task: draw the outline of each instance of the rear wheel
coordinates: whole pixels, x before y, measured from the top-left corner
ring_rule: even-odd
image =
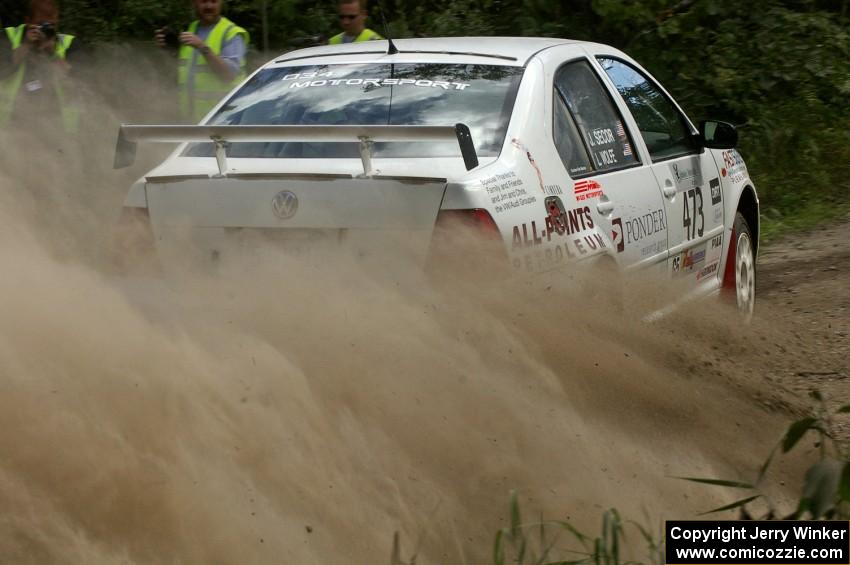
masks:
[[[737,308],[744,320],[749,321],[752,317],[754,309],[755,297],[756,270],[754,244],[749,226],[742,213],[736,212],[733,235],[735,244],[734,267],[734,284]]]

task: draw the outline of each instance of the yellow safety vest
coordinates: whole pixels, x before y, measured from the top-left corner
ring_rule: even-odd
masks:
[[[374,40],[380,40],[384,38],[375,32],[367,28],[362,31],[355,39],[354,42],[358,42]],[[344,33],[342,33],[332,36],[329,40],[330,45],[338,44],[342,44],[343,42]]]
[[[221,98],[246,78],[244,57],[240,64],[240,71],[232,81],[228,82],[223,81],[212,71],[201,53],[197,53],[197,60],[193,65],[194,48],[188,45],[181,45],[178,54],[178,85],[180,113],[186,118],[198,122],[212,109]],[[222,17],[213,28],[204,42],[216,56],[220,55],[224,42],[242,34],[246,49],[249,42],[249,33],[226,18]],[[195,34],[199,24],[197,20],[190,24],[188,31]]]
[[[22,63],[12,75],[0,83],[0,127],[6,126],[11,117],[16,99],[24,79],[26,64]],[[59,103],[64,130],[68,133],[75,133],[79,122],[79,110],[66,98],[61,84],[57,81],[53,85]],[[23,24],[17,27],[8,27],[4,29],[11,44],[12,52],[22,44],[27,26]],[[74,35],[58,34],[54,52],[54,56],[60,59],[65,59],[68,50],[74,39]]]

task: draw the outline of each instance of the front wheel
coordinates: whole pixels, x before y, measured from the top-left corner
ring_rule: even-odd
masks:
[[[749,225],[741,212],[736,212],[733,234],[734,248],[734,284],[737,308],[745,322],[749,322],[754,312],[756,272],[754,245]]]

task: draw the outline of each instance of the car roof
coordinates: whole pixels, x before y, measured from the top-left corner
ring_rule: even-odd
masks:
[[[544,49],[555,46],[583,42],[554,38],[518,37],[454,37],[450,38],[428,38],[394,39],[393,42],[401,55],[422,54],[459,55],[492,58],[494,64],[525,65],[532,56]],[[383,40],[313,47],[289,52],[276,58],[273,63],[283,63],[288,61],[349,55],[368,54],[382,55],[387,53],[388,42]]]

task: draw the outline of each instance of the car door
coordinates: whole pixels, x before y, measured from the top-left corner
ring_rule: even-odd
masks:
[[[556,148],[572,186],[572,196],[576,205],[588,207],[594,218],[610,235],[613,254],[621,268],[659,266],[662,270],[667,258],[667,221],[660,191],[651,169],[644,164],[622,115],[591,61],[585,57],[561,63],[553,73],[553,135]],[[553,207],[554,202],[546,202],[551,214],[557,212]]]
[[[632,63],[610,56],[600,56],[596,59],[620,95],[635,121],[648,151],[652,170],[662,191],[668,225],[669,271],[676,277],[686,277],[694,284],[718,280],[722,246],[724,221],[718,169],[710,154],[700,146],[695,135],[696,131],[682,111],[649,75]]]

